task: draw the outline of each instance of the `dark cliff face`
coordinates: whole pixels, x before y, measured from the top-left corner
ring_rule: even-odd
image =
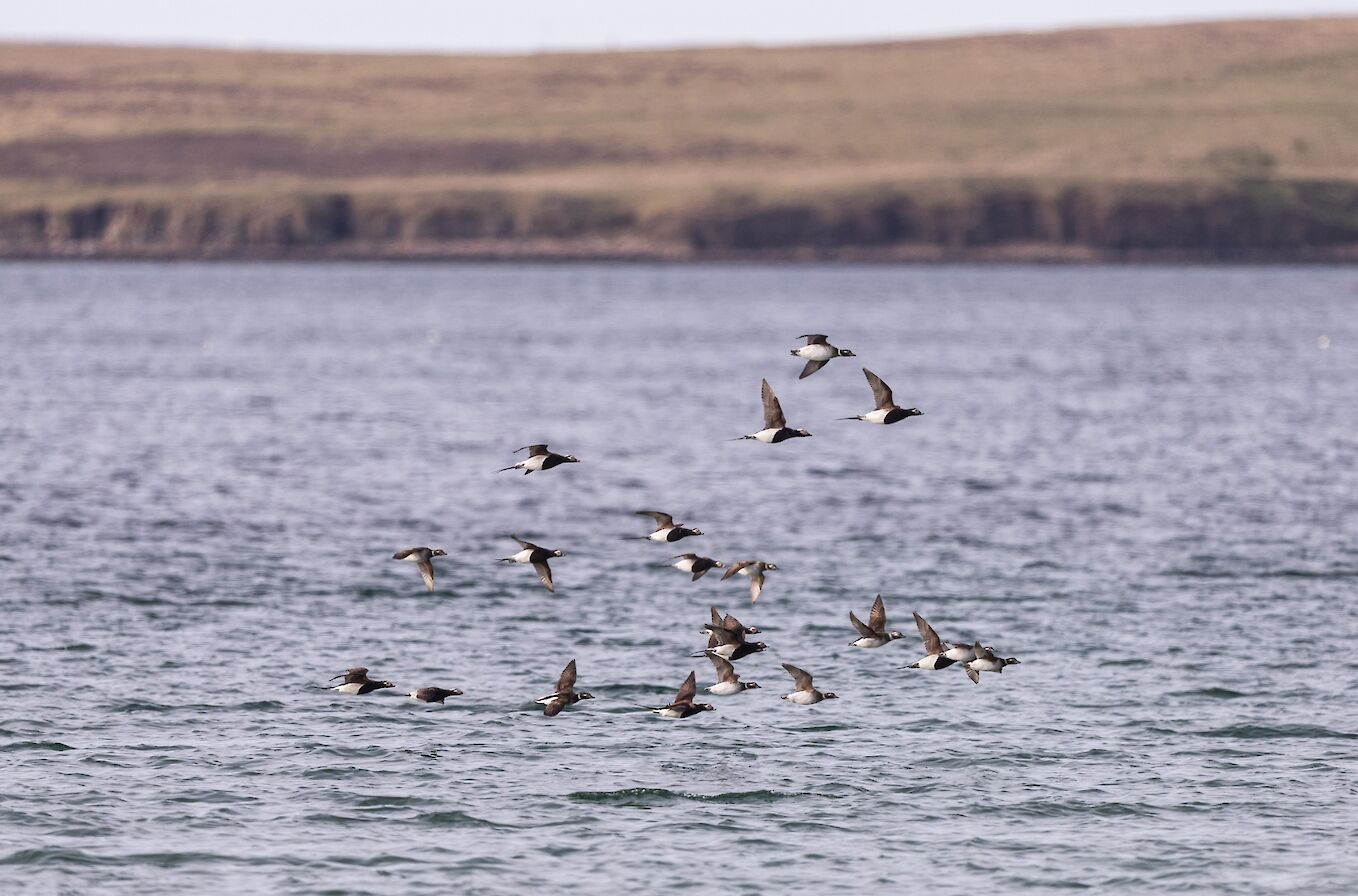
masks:
[[[985,259],[990,258],[1124,258],[1167,257],[1206,260],[1350,259],[1358,257],[1358,183],[1242,181],[1212,185],[1070,186],[1048,193],[1015,185],[969,186],[944,199],[897,189],[795,200],[768,200],[735,196],[647,218],[621,198],[553,194],[526,201],[495,193],[466,194],[402,205],[377,197],[340,194],[293,197],[251,205],[240,201],[190,204],[102,201],[65,209],[29,208],[0,213],[0,255],[7,257],[330,258],[469,257],[647,257],[680,259],[879,258]]]

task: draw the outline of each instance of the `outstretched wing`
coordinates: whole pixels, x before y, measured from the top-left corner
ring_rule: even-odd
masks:
[[[708,657],[714,666],[717,676],[718,682],[728,682],[733,683],[739,680],[735,672],[732,664],[725,659],[715,654],[708,654]]]
[[[805,379],[822,368],[828,362],[823,360],[808,360],[799,375],[798,379]]]
[[[765,579],[764,574],[760,572],[750,576],[750,584],[751,604],[756,603],[761,594]]]
[[[673,517],[669,514],[656,511],[639,511],[635,514],[650,517],[655,521],[657,526],[657,530],[673,527]]]
[[[806,671],[787,663],[782,663],[783,668],[793,677],[794,681],[795,690],[799,691],[812,690],[812,676]]]
[[[674,701],[672,701],[676,704],[690,703],[694,698],[696,693],[696,673],[691,671],[689,675],[679,690]]]
[[[855,614],[852,610],[849,613],[849,618],[853,626],[860,635],[865,638],[872,638],[875,634],[873,628],[865,624]]]
[[[418,563],[418,568],[429,592],[435,591],[434,576],[434,571],[432,562],[425,560]]]
[[[939,654],[943,652],[941,640],[933,628],[916,611],[913,615],[927,655]]]
[[[550,717],[554,716],[560,713],[566,704],[563,700],[553,700],[544,704],[544,715]]]
[[[806,345],[823,344],[827,344],[828,340],[827,336],[823,334],[804,334],[797,338],[805,338],[807,341]]]
[[[873,629],[880,632],[885,631],[887,623],[883,600],[880,594],[878,594],[872,607],[870,613],[869,626]]]
[[[869,384],[873,394],[876,409],[889,409],[895,407],[892,391],[888,385],[877,375],[864,367],[863,372]]]
[[[521,548],[534,551],[542,549],[535,544],[521,539],[516,535],[511,535],[510,537],[519,544]]]
[[[761,381],[761,392],[764,414],[764,428],[769,429],[781,429],[786,427],[786,420],[778,400],[766,379]]]
[[[541,581],[549,592],[554,592],[554,585],[550,568],[546,560],[533,561],[533,567],[537,572]]]
[[[750,565],[751,561],[745,561],[730,564],[722,577],[722,582],[737,574],[743,569]]]
[[[526,450],[529,452],[529,457],[544,455],[548,453],[548,446],[545,444],[536,444],[534,445],[524,446],[516,450],[514,453]]]
[[[569,693],[573,688],[576,681],[577,672],[576,661],[574,657],[564,668],[556,684],[556,692],[558,695]]]

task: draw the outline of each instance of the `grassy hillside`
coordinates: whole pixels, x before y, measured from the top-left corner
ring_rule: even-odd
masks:
[[[1358,17],[1088,30],[855,46],[484,57],[290,54],[183,49],[0,45],[0,250],[12,254],[498,254],[502,252],[669,255],[874,251],[1041,244],[1064,252],[1227,247],[1343,247],[1358,243]]]

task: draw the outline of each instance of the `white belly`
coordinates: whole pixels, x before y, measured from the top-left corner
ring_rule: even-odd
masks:
[[[681,559],[673,564],[674,568],[675,568],[690,574],[693,571],[696,561],[691,559]]]
[[[360,683],[345,683],[332,689],[339,693],[350,695],[355,695],[359,693],[363,685]]]
[[[527,471],[540,471],[547,459],[548,455],[538,455],[529,458],[522,462],[521,467]]]
[[[781,431],[780,429],[765,429],[753,434],[753,438],[764,443],[772,443],[773,440],[777,433]]]
[[[647,536],[647,539],[658,542],[667,542],[669,533],[672,531],[673,527],[661,529]]]
[[[682,718],[682,715],[680,711],[674,709],[666,708],[664,709],[656,710],[656,714],[664,718]]]
[[[876,637],[862,637],[851,643],[851,646],[862,648],[878,648],[889,642],[888,640]]]
[[[826,345],[822,344],[812,344],[797,350],[797,355],[805,360],[826,361],[836,356],[833,350]]]
[[[711,648],[707,651],[728,660],[729,660],[737,649],[739,645],[735,644],[726,644]]]
[[[530,563],[533,551],[530,549],[524,549],[513,555],[510,559],[517,563]]]
[[[953,646],[941,654],[957,662],[968,662],[975,659],[974,647],[962,646]]]
[[[822,697],[820,693],[813,691],[799,691],[786,695],[785,699],[800,705],[809,705],[817,703],[821,701]]]
[[[708,692],[718,696],[728,696],[740,693],[743,689],[738,682],[721,682],[704,689]]]
[[[885,419],[890,412],[890,409],[876,409],[862,415],[862,419],[868,422],[878,424],[885,424]]]
[[[944,658],[944,654],[934,654],[926,657],[918,661],[915,665],[919,668],[927,670],[934,670],[939,668],[939,664]]]
[[[977,671],[996,672],[1003,668],[1003,664],[996,660],[986,659],[974,660],[967,664],[972,669]]]

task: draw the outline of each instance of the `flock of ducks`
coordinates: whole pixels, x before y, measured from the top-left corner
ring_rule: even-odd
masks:
[[[706,647],[692,657],[706,657],[713,665],[717,681],[703,690],[715,696],[726,697],[761,688],[757,682],[742,681],[733,663],[768,649],[766,643],[746,639],[761,632],[712,606],[710,619],[699,632],[707,637]],[[997,656],[992,648],[975,641],[971,644],[945,642],[918,612],[912,614],[926,654],[907,668],[938,671],[955,665],[963,669],[973,683],[979,683],[981,672],[1000,673],[1019,659]],[[723,569],[722,581],[739,574],[748,578],[751,603],[757,602],[765,586],[765,574],[779,567],[759,559],[728,564],[690,552],[672,557],[672,566],[698,580],[712,569]],[[889,629],[884,601],[878,594],[864,623],[851,609],[847,616],[857,636],[848,646],[867,649],[879,648],[903,637],[902,632]],[[897,406],[890,387],[872,371],[862,368],[876,405],[871,411],[844,419],[889,425],[922,413],[918,408]],[[760,383],[765,425],[760,431],[739,437],[771,444],[812,435],[804,429],[789,429],[778,398],[766,379]],[[577,666],[573,658],[560,673],[553,692],[535,700],[548,718],[583,700],[594,699],[592,694],[576,690]],[[512,535],[520,550],[499,562],[531,565],[548,592],[556,591],[549,560],[565,556],[562,550],[546,548]],[[833,346],[823,334],[805,334],[806,345],[792,350],[791,354],[806,361],[798,379],[814,374],[836,357],[854,357],[854,352]],[[715,708],[711,703],[698,703],[696,673],[691,671],[671,702],[650,711],[664,718],[682,719]],[[580,461],[574,456],[552,452],[547,444],[534,444],[515,450],[528,452],[526,459],[498,471],[522,470],[525,475]],[[642,539],[667,544],[703,534],[700,529],[676,523],[672,514],[645,509],[636,513],[652,519],[655,529]],[[815,688],[811,673],[785,662],[781,667],[792,677],[792,690],[781,698],[799,705],[813,705],[838,695]],[[328,688],[340,694],[361,695],[396,687],[392,682],[371,678],[366,667],[355,667],[331,678],[344,681]],[[413,547],[396,552],[392,559],[415,563],[429,592],[435,588],[433,559],[447,554],[439,548]],[[443,704],[447,697],[463,695],[457,688],[423,687],[407,694],[416,701]]]

